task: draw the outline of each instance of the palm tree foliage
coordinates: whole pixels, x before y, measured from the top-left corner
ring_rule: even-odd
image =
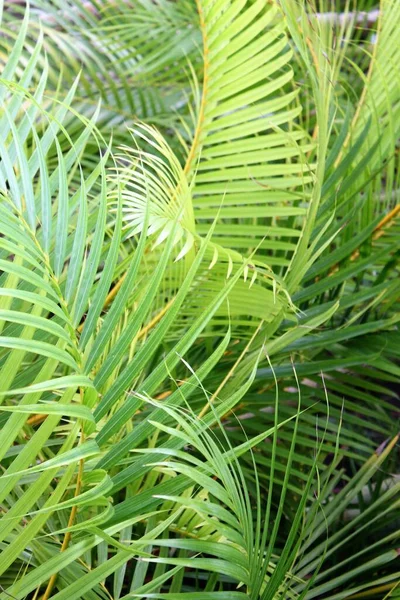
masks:
[[[1,457],[0,598],[116,599],[124,598],[289,600],[399,597],[399,541],[398,418],[400,250],[399,200],[400,76],[400,5],[397,0],[300,3],[296,0],[139,0],[100,2],[33,0],[28,4],[5,0],[2,10],[0,102],[0,453]]]

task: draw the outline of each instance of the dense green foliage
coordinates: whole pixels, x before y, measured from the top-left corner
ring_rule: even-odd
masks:
[[[400,1],[288,0],[32,0],[28,4],[5,0],[0,13],[0,431],[0,600],[56,599],[331,600],[350,598],[400,598],[400,487],[397,444],[400,341],[399,324],[400,192]]]

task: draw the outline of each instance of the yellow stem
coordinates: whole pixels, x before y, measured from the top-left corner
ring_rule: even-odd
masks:
[[[47,417],[47,415],[43,414],[35,414],[28,418],[27,423],[29,425],[35,425],[40,423],[44,421]]]
[[[386,592],[391,592],[400,585],[400,579],[396,582],[383,585],[372,588],[363,592],[362,592],[346,597],[350,600],[354,600],[358,598],[364,598]],[[388,595],[384,598],[389,597]]]
[[[204,60],[203,75],[203,85],[202,94],[198,118],[195,133],[190,151],[188,155],[184,169],[184,174],[188,175],[191,169],[192,163],[196,155],[199,144],[202,127],[204,122],[206,99],[208,88],[208,84],[209,74],[208,76],[209,63],[208,54],[209,52],[207,35],[203,9],[201,5],[201,0],[196,0],[197,9],[199,14],[203,43]]]
[[[386,226],[389,223],[399,214],[400,210],[400,204],[397,204],[379,223],[376,227],[375,230],[373,239],[377,239],[378,238],[384,233],[380,231],[380,230]]]
[[[84,465],[84,459],[79,460],[79,467],[78,471],[76,484],[75,488],[74,497],[76,497],[80,494],[82,486],[82,481]],[[50,578],[47,587],[43,596],[41,600],[48,600],[50,596],[55,584],[57,579],[58,573],[54,573]],[[71,510],[67,525],[68,528],[73,526],[77,514],[78,506],[74,505]],[[64,552],[67,548],[71,539],[72,531],[67,531],[64,537],[60,552]],[[81,444],[85,441],[83,432],[82,431],[80,443]],[[82,389],[81,394],[82,396]]]
[[[347,135],[342,148],[334,164],[336,169],[342,159],[343,153],[345,149],[346,149],[351,138],[351,133],[355,126],[360,116],[361,110],[365,102],[366,97],[368,90],[368,85],[370,82],[372,76],[374,64],[376,60],[377,51],[379,44],[379,37],[381,26],[382,19],[378,19],[378,24],[376,33],[377,37],[373,50],[366,79],[357,108],[352,121],[351,129]]]
[[[142,328],[139,332],[137,336],[137,339],[142,339],[148,332],[151,329],[158,323],[172,305],[175,299],[175,297],[173,297],[146,326]]]
[[[261,321],[257,328],[244,349],[224,379],[213,394],[210,399],[200,412],[197,418],[200,419],[205,415],[216,398],[227,382],[232,376],[237,367],[243,359],[250,347],[256,336],[259,332],[262,325],[263,321]]]
[[[122,285],[126,277],[126,272],[125,272],[118,281],[112,289],[111,289],[104,302],[103,309],[104,310],[112,301],[118,292]],[[84,325],[84,320],[79,326],[78,328],[78,332],[82,332]]]
[[[392,224],[392,222],[397,216],[400,212],[400,204],[397,204],[378,224],[375,228],[372,239],[375,240],[380,238],[384,233],[383,229],[387,226]],[[351,254],[350,260],[353,261],[357,259],[360,254],[358,248]],[[339,264],[335,264],[331,269],[328,276],[332,276],[336,272],[339,270]]]

